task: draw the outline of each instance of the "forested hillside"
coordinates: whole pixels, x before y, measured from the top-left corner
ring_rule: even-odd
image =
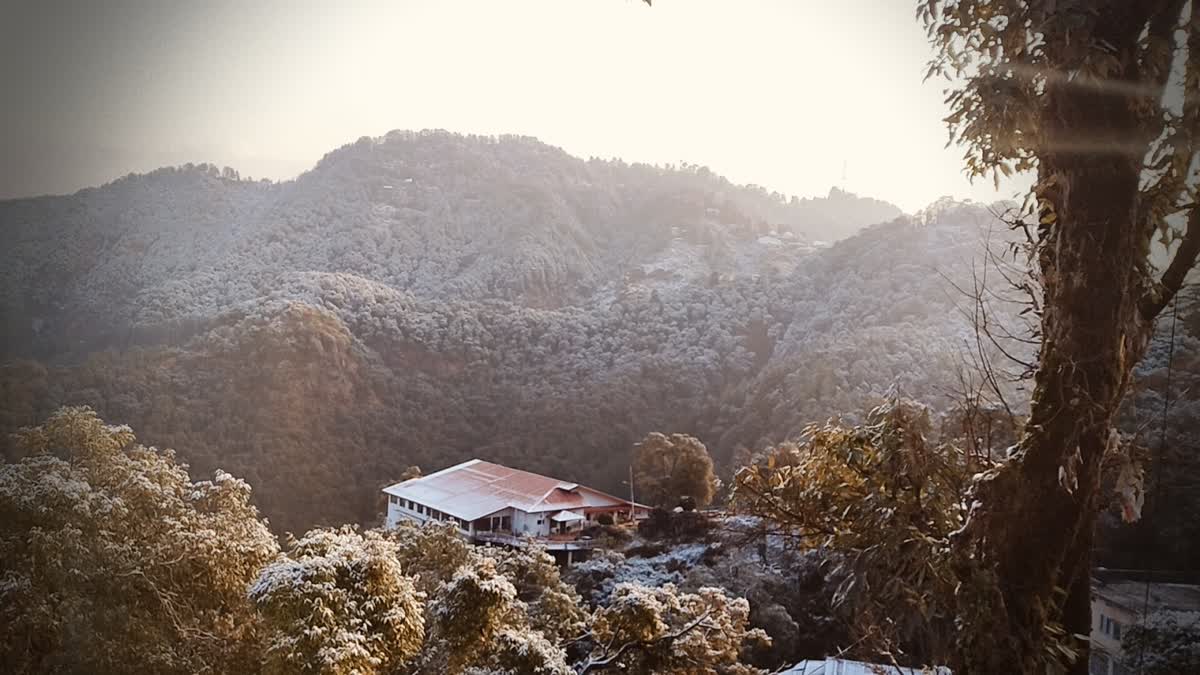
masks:
[[[3,430],[36,423],[60,404],[91,404],[105,418],[133,424],[147,441],[177,448],[198,476],[220,467],[246,478],[275,529],[299,531],[317,523],[368,521],[378,512],[377,488],[414,464],[430,470],[476,456],[619,490],[633,443],[650,431],[684,432],[703,439],[724,472],[740,448],[753,450],[795,434],[809,421],[861,411],[895,384],[907,395],[944,408],[954,401],[956,374],[973,338],[970,323],[956,310],[966,302],[947,281],[967,279],[987,238],[1005,230],[982,205],[942,202],[911,218],[887,204],[834,190],[824,199],[800,200],[730,183],[702,167],[663,168],[575,158],[531,139],[397,132],[337,149],[294,182],[251,182],[208,166],[164,169],[72,195],[0,203],[4,331]],[[865,228],[831,245],[820,243]]]

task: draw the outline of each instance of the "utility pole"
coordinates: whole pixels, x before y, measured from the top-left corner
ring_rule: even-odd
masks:
[[[629,475],[630,497],[630,521],[635,522],[635,503],[634,490],[633,473],[632,462],[629,466]]]

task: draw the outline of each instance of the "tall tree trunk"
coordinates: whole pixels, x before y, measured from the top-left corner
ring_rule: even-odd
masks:
[[[964,79],[948,93],[950,129],[968,146],[968,168],[975,174],[1037,164],[1041,222],[1036,239],[1042,297],[1041,345],[1029,420],[1013,456],[975,481],[966,525],[953,537],[963,580],[956,593],[961,630],[953,663],[957,673],[1040,673],[1074,649],[1086,661],[1090,623],[1087,606],[1093,528],[1100,505],[1100,465],[1114,437],[1113,423],[1135,366],[1147,350],[1155,318],[1178,290],[1200,251],[1200,199],[1192,188],[1196,152],[1200,149],[1200,98],[1183,97],[1181,106],[1168,105],[1162,94],[1176,78],[1185,94],[1200,88],[1200,0],[1096,0],[1088,2],[995,2],[988,0],[929,0],[918,5],[938,54],[928,71]],[[1169,267],[1158,281],[1148,266],[1153,230],[1172,231],[1168,217],[1189,210],[1187,230]],[[1069,668],[1084,673],[1087,664],[1078,661]]]
[[[1137,122],[1126,100],[1117,95],[1074,85],[1065,78],[1048,84],[1047,146],[1055,150],[1043,156],[1039,168],[1040,195],[1045,201],[1038,266],[1044,291],[1043,340],[1028,424],[1014,457],[977,487],[988,514],[982,535],[984,559],[995,568],[1002,600],[992,617],[1003,647],[966,658],[969,672],[1043,672],[1048,652],[1056,643],[1046,628],[1058,624],[1067,634],[1085,638],[1063,641],[1080,652],[1071,672],[1087,673],[1091,544],[1099,504],[1101,465],[1132,370],[1149,345],[1153,324],[1140,309],[1149,287],[1146,263],[1150,236],[1138,221],[1141,157],[1129,152],[1129,139],[1137,137]],[[1138,36],[1115,34],[1110,39],[1119,48],[1131,49]]]

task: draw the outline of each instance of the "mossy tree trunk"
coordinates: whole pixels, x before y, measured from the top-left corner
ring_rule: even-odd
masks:
[[[1037,267],[1043,289],[1042,342],[1028,424],[1013,458],[976,485],[978,502],[970,529],[978,536],[967,538],[997,577],[999,600],[987,615],[996,648],[960,655],[960,672],[1041,672],[1055,641],[1045,627],[1059,623],[1079,653],[1069,672],[1087,673],[1087,636],[1090,631],[1090,578],[1093,529],[1101,504],[1101,467],[1133,369],[1148,348],[1156,319],[1196,260],[1198,217],[1193,205],[1185,235],[1168,272],[1159,280],[1147,261],[1155,226],[1145,215],[1140,183],[1145,155],[1157,136],[1142,120],[1125,87],[1087,87],[1065,76],[1047,80],[1042,132],[1045,149],[1039,156],[1039,196],[1042,201]],[[1114,16],[1096,30],[1130,71],[1113,73],[1113,80],[1135,83],[1138,35],[1145,23]]]

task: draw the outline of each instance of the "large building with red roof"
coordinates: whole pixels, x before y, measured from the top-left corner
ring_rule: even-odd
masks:
[[[432,520],[454,523],[466,537],[476,541],[517,545],[531,537],[550,550],[570,550],[590,548],[590,542],[580,537],[581,532],[603,514],[608,514],[616,521],[635,519],[648,514],[648,507],[582,485],[474,459],[426,476],[391,485],[382,491],[388,495],[387,527],[395,527],[402,519],[421,524]]]

